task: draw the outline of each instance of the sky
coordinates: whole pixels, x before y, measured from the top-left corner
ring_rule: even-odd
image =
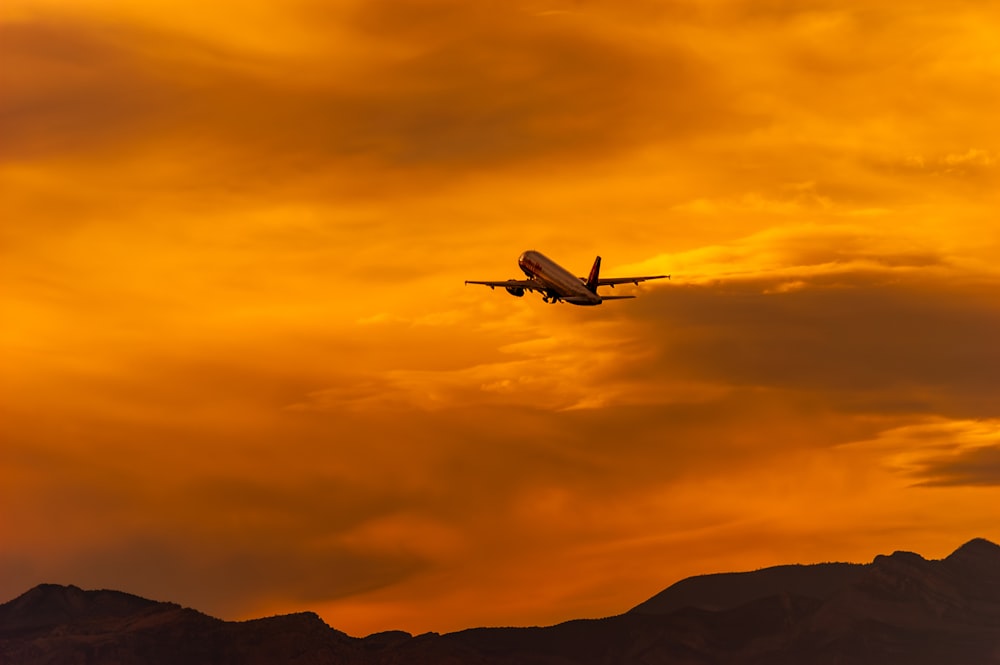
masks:
[[[1000,542],[1000,88],[1000,5],[986,3],[703,0],[317,1],[5,0],[0,9],[0,601],[44,582],[123,590],[234,620],[309,609],[352,636],[393,629],[442,632],[483,625],[537,625],[622,613],[685,576],[793,563],[867,560],[900,549],[940,559],[974,536]],[[585,309],[463,283],[521,277],[515,258],[533,248],[584,276],[598,253],[606,276],[670,273],[673,279],[617,289],[640,297]]]

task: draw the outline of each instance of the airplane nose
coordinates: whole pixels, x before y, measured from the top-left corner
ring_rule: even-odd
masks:
[[[535,277],[535,269],[539,266],[536,262],[532,260],[531,256],[533,252],[530,250],[521,253],[521,256],[517,257],[517,264],[523,273],[529,277]]]

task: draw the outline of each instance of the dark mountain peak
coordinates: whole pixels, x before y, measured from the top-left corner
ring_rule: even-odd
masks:
[[[945,559],[948,561],[969,560],[994,561],[1000,561],[1000,546],[984,538],[974,538],[961,546]]]
[[[877,554],[872,563],[876,567],[882,566],[891,567],[908,567],[919,566],[928,562],[921,555],[907,551],[898,550],[889,555]]]
[[[948,571],[956,582],[964,587],[970,596],[978,598],[984,596],[1000,596],[1000,546],[981,538],[977,538],[963,545],[941,562],[942,566]]]
[[[712,574],[686,578],[632,609],[629,613],[650,614],[664,614],[688,607],[713,611],[728,610],[753,601],[773,596],[783,595],[824,599],[857,580],[863,572],[864,566],[860,564],[842,563],[822,563],[807,565],[786,565],[770,567],[748,572]]]
[[[66,623],[127,617],[158,607],[166,609],[180,607],[171,603],[160,603],[122,592],[109,590],[84,590],[72,585],[41,584],[11,601],[0,606],[0,632],[5,632],[30,629]]]
[[[408,632],[392,630],[370,634],[362,640],[365,648],[370,649],[383,649],[399,645],[409,641],[413,636]]]
[[[276,615],[248,620],[244,623],[259,622],[269,622],[277,624],[311,625],[329,627],[315,612],[309,611],[303,611],[293,613]]]
[[[239,622],[248,627],[261,630],[273,632],[296,633],[313,635],[334,634],[343,638],[353,639],[343,633],[332,628],[321,619],[315,612],[308,611],[278,615]]]
[[[929,579],[935,576],[936,562],[928,561],[918,554],[906,551],[896,551],[890,555],[877,555],[871,564],[866,568],[864,576],[859,580],[859,585],[869,591],[891,595],[905,591],[909,593],[917,584],[927,584]]]
[[[916,563],[919,561],[928,561],[926,559],[915,552],[911,552],[908,550],[897,550],[887,557],[898,561],[905,561],[911,563]]]
[[[880,598],[892,598],[913,600],[925,594],[927,590],[939,588],[947,582],[941,578],[940,562],[927,560],[915,553],[904,551],[897,551],[890,555],[877,555],[865,574],[858,587]]]
[[[133,608],[158,604],[157,602],[135,595],[119,591],[103,589],[95,590],[84,590],[74,585],[63,585],[47,583],[43,583],[27,591],[12,602],[55,604],[76,608],[84,608],[94,605],[117,605]]]

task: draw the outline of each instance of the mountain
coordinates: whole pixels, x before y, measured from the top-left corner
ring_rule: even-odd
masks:
[[[975,538],[943,560],[927,560],[911,552],[880,555],[870,564],[824,564],[774,567],[752,572],[699,576],[681,581],[620,616],[574,621],[543,628],[479,628],[443,635],[432,633],[415,636],[397,630],[356,639],[329,627],[315,614],[305,613],[229,623],[171,603],[158,602],[115,591],[85,591],[73,586],[41,585],[0,606],[0,663],[7,665],[177,665],[333,665],[416,665],[448,663],[476,665],[650,665],[654,664],[703,665],[979,665],[1000,664],[1000,546]]]
[[[675,584],[632,609],[631,613],[648,614],[665,614],[687,607],[696,607],[708,610],[726,610],[735,608],[759,598],[783,594],[813,598],[824,600],[858,580],[865,570],[864,564],[836,563],[811,565],[789,565],[772,567],[752,572],[712,574],[688,578]]]

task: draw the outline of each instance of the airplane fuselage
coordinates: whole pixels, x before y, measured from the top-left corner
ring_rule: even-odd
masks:
[[[518,259],[518,265],[528,279],[488,280],[466,280],[466,284],[484,285],[494,289],[498,287],[504,288],[511,296],[523,297],[528,291],[542,293],[543,301],[551,303],[562,302],[584,306],[593,306],[609,300],[632,299],[635,295],[599,295],[597,291],[598,287],[630,283],[637,285],[641,282],[658,279],[669,279],[669,275],[625,277],[600,277],[601,257],[597,256],[592,266],[588,277],[577,277],[538,251],[529,250],[522,253]]]
[[[522,253],[518,259],[518,265],[527,276],[542,283],[549,298],[556,298],[575,305],[592,306],[601,304],[602,298],[588,289],[585,283],[579,278],[539,252],[533,250],[529,250]]]

